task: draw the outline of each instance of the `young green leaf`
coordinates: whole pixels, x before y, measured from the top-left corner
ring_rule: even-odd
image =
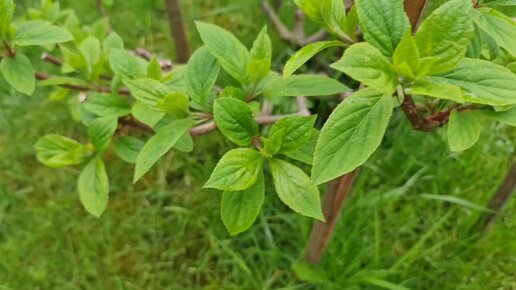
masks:
[[[124,48],[124,42],[120,35],[114,31],[111,31],[109,35],[105,38],[103,42],[103,46],[104,50],[109,51],[113,49],[118,49],[123,50]]]
[[[117,95],[96,93],[89,93],[87,100],[83,104],[84,108],[88,111],[93,113],[99,116],[113,116],[120,117],[128,115],[131,113],[131,107],[127,101],[123,98]]]
[[[394,92],[398,84],[397,76],[392,65],[386,57],[377,49],[373,46],[367,43],[357,43],[346,49],[341,59],[331,65],[332,68],[345,73],[354,79],[381,92],[384,92],[390,94]]]
[[[260,172],[262,171],[263,163],[263,157],[258,151],[248,148],[237,148],[226,153],[219,161],[212,173],[209,179],[204,186],[206,188],[214,188],[226,191],[236,191],[245,190],[252,186],[256,181]]]
[[[137,158],[139,153],[145,144],[143,141],[137,138],[129,136],[124,136],[115,141],[114,150],[116,155],[123,160],[129,163],[136,163]]]
[[[156,131],[156,134],[149,139],[140,152],[136,161],[135,172],[133,182],[138,181],[145,173],[149,171],[152,166],[173,147],[190,127],[194,125],[193,121],[187,119],[183,119],[172,122]]]
[[[0,3],[0,38],[4,38],[5,39],[10,30],[12,20],[15,8],[15,3],[14,5],[13,0],[1,0]]]
[[[246,83],[247,77],[247,64],[249,61],[249,53],[246,47],[232,34],[226,30],[212,24],[196,21],[196,26],[202,40],[212,55],[216,57],[221,67],[240,83]]]
[[[434,81],[434,77],[425,77],[415,82],[409,87],[405,89],[405,94],[419,95],[428,96],[441,99],[450,100],[461,103],[463,103],[464,99],[461,88],[459,86],[443,83],[438,81]]]
[[[384,56],[392,56],[394,51],[402,39],[406,31],[411,27],[407,16],[404,11],[403,0],[355,0],[360,23],[364,36],[368,43],[379,49]]]
[[[383,94],[372,89],[362,89],[343,101],[333,112],[323,127],[316,147],[312,172],[312,178],[317,185],[329,181],[354,170],[361,165],[375,152],[382,140],[393,110],[393,103],[390,95]]]
[[[410,79],[414,79],[418,71],[420,59],[418,50],[410,29],[409,28],[399,44],[396,48],[394,52],[393,59],[394,70],[399,74]]]
[[[287,62],[284,67],[283,73],[283,77],[287,77],[291,75],[304,64],[320,52],[328,48],[333,47],[339,46],[340,47],[344,47],[344,43],[340,41],[335,40],[333,41],[325,41],[315,42],[307,45],[302,48],[295,53]]]
[[[313,165],[314,154],[318,138],[319,138],[319,131],[315,129],[312,129],[312,135],[309,141],[306,143],[300,148],[294,151],[287,152],[283,152],[282,154],[294,160],[296,160],[304,163],[309,165]]]
[[[291,152],[296,150],[300,148],[304,145],[311,139],[313,132],[313,128],[316,120],[316,116],[311,116],[307,117],[301,116],[289,116],[281,119],[272,126],[270,134],[272,135],[279,131],[283,131],[283,137],[281,141],[281,147],[278,152],[284,153],[285,152]]]
[[[84,207],[88,212],[96,217],[100,217],[107,207],[109,190],[109,182],[104,163],[100,157],[94,157],[83,169],[78,180],[78,188],[80,200]]]
[[[285,161],[276,159],[270,159],[270,166],[275,188],[280,200],[291,209],[305,216],[314,218],[323,221],[325,220],[322,212],[318,188],[301,169]]]
[[[165,113],[163,112],[157,111],[148,107],[148,106],[143,104],[139,102],[136,102],[133,106],[131,110],[131,115],[141,122],[149,126],[150,127],[154,128],[159,121],[162,120],[165,115]]]
[[[265,151],[269,156],[273,156],[277,154],[281,149],[282,142],[284,137],[284,129],[280,129],[270,133],[268,138],[264,138],[264,137],[261,138],[263,143],[263,148]]]
[[[147,70],[147,77],[155,80],[160,81],[163,77],[163,73],[160,62],[159,61],[155,56],[153,56],[148,65]]]
[[[189,94],[193,101],[206,110],[208,106],[207,100],[217,79],[220,69],[220,67],[215,57],[211,55],[207,47],[203,46],[194,52],[189,61],[187,67],[187,76],[186,83]]]
[[[443,74],[438,77],[432,77],[433,80],[459,86],[465,91],[464,95],[466,102],[485,104],[495,106],[516,104],[516,99],[514,93],[516,90],[516,75],[506,68],[497,64],[488,61],[475,59],[464,59],[459,65],[452,70]]]
[[[429,15],[423,22],[419,28],[415,36],[415,41],[418,47],[421,57],[436,57],[439,59],[432,65],[431,73],[439,73],[450,69],[454,67],[464,58],[474,31],[472,19],[472,5],[470,0],[451,0],[438,8]]]
[[[158,101],[160,101],[170,92],[169,88],[163,84],[155,80],[151,79],[139,79],[135,80],[125,79],[123,82],[128,88],[134,98],[138,101],[152,108],[155,108]]]
[[[262,93],[266,97],[271,98],[285,96],[322,96],[338,94],[348,90],[348,87],[334,79],[320,75],[292,75],[286,78],[278,78],[268,83],[265,87]]]
[[[115,116],[108,116],[106,117],[102,117],[98,118],[91,122],[88,128],[88,133],[89,139],[92,144],[97,151],[104,151],[108,147],[110,143],[114,133],[116,130],[118,123],[118,118]]]
[[[80,164],[86,160],[89,157],[90,153],[85,145],[81,144],[74,140],[57,134],[49,134],[39,139],[35,145],[36,155],[38,161],[47,166],[56,168]]]
[[[449,146],[451,151],[462,151],[467,149],[474,145],[477,142],[480,135],[480,131],[481,127],[478,119],[473,112],[460,112],[456,110],[453,110],[449,118],[447,134]]]
[[[223,223],[231,235],[235,235],[248,229],[256,219],[259,214],[262,205],[264,201],[265,186],[264,183],[263,173],[259,172],[256,182],[252,186],[245,190],[239,191],[224,191],[223,193],[221,205],[221,215]]]
[[[142,78],[146,76],[147,65],[145,61],[122,49],[111,49],[109,57],[110,66],[114,73],[119,76],[123,79],[135,79]]]
[[[35,76],[35,72],[31,62],[25,55],[18,53],[13,58],[9,57],[3,58],[0,64],[0,71],[7,82],[9,84],[15,89],[20,92],[27,95],[32,95],[34,92],[36,83]]]
[[[252,114],[252,112],[248,105],[244,102],[233,98],[220,98],[215,101],[214,108],[214,118],[218,128],[230,141],[240,146],[248,146],[251,144],[252,138],[258,134],[258,126]]]
[[[95,37],[91,36],[82,41],[78,48],[81,54],[86,62],[87,67],[90,74],[94,73],[95,67],[100,60],[101,56],[101,42]]]
[[[267,28],[264,26],[254,42],[252,48],[250,52],[250,57],[249,62],[247,65],[247,70],[248,80],[252,83],[257,83],[263,79],[267,76],[270,70],[271,65],[272,49],[271,41],[267,33]]]
[[[481,8],[476,10],[478,15],[475,19],[478,26],[488,34],[495,40],[497,44],[505,49],[512,55],[516,55],[516,23],[513,19],[494,9],[488,8]]]
[[[189,100],[188,96],[183,93],[179,92],[172,92],[168,94],[163,98],[156,103],[156,109],[162,110],[175,117],[180,118],[186,118],[189,114]]]
[[[63,28],[53,25],[48,24],[47,22],[41,21],[24,21],[19,25],[17,29],[14,37],[12,43],[18,46],[22,46],[45,45],[61,43],[70,41],[74,39],[71,33],[67,30]]]
[[[181,137],[173,147],[176,150],[186,153],[192,152],[194,147],[193,139],[190,133],[188,131],[181,136]]]

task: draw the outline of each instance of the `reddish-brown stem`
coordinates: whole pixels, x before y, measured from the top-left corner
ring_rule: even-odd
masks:
[[[316,221],[314,222],[306,249],[304,258],[308,263],[319,264],[339,218],[341,211],[350,192],[356,175],[356,171],[353,171],[338,178],[328,184],[322,205],[326,222]]]
[[[5,49],[8,57],[12,58],[15,57],[16,53],[15,52],[12,48],[10,44],[6,41],[4,39],[3,44]]]
[[[406,0],[408,1],[404,1],[404,4],[405,10],[408,16],[413,31],[416,31],[418,25],[420,21],[425,9],[427,4],[427,0]]]
[[[175,44],[177,56],[180,63],[186,63],[188,60],[190,55],[188,41],[183,21],[181,9],[179,2],[179,0],[165,0],[165,5],[168,17],[168,20],[172,38]]]
[[[482,234],[487,231],[491,227],[497,216],[502,212],[504,208],[507,204],[510,198],[516,189],[516,163],[513,163],[510,169],[506,175],[502,183],[498,189],[489,202],[488,207],[493,212],[486,212],[485,214],[481,215],[472,228],[473,232]]]

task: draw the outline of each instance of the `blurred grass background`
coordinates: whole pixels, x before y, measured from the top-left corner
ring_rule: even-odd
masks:
[[[78,169],[49,169],[36,162],[32,146],[41,135],[54,132],[84,140],[85,127],[72,121],[66,102],[49,100],[44,92],[31,97],[17,95],[2,84],[0,88],[0,289],[267,289],[516,289],[516,201],[512,201],[493,229],[477,241],[467,232],[503,178],[514,150],[515,131],[502,126],[494,126],[483,132],[479,142],[471,149],[461,154],[448,152],[443,132],[427,134],[412,131],[404,116],[395,116],[381,148],[361,170],[352,194],[346,205],[321,267],[330,282],[318,285],[303,282],[293,274],[291,267],[301,256],[312,221],[293,213],[278,201],[269,181],[264,209],[254,226],[248,231],[234,238],[228,236],[219,218],[220,192],[201,189],[219,157],[232,146],[215,133],[195,140],[196,148],[193,154],[170,153],[136,187],[131,184],[132,167],[108,155],[108,170],[111,186],[110,201],[107,212],[99,219],[89,216],[81,207],[75,188]],[[175,57],[161,0],[120,0],[108,9],[114,29],[120,33],[130,47],[145,47],[168,58]],[[250,45],[258,31],[268,22],[255,0],[182,0],[188,35],[193,48],[200,45],[192,20],[202,20],[216,23],[235,33],[245,44]],[[86,24],[99,18],[94,1],[65,0],[60,5],[74,8]],[[279,63],[292,53],[293,49],[280,43],[273,29],[269,29],[274,41],[275,60]],[[292,2],[287,0],[281,12],[287,23],[292,21]],[[18,10],[31,6],[31,1],[19,1]]]

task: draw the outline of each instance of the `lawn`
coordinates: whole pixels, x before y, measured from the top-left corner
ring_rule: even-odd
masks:
[[[322,283],[309,283],[294,273],[293,266],[301,259],[312,221],[291,211],[276,198],[271,181],[267,177],[264,209],[251,229],[235,237],[227,233],[220,219],[221,192],[202,188],[218,160],[232,145],[215,132],[195,140],[196,147],[192,154],[171,152],[137,185],[131,185],[133,166],[116,159],[113,152],[107,151],[107,169],[111,180],[110,201],[107,211],[98,220],[85,212],[76,193],[76,180],[80,169],[51,169],[39,164],[35,158],[33,145],[41,135],[55,132],[85,140],[86,127],[74,121],[67,100],[51,99],[43,89],[31,97],[16,94],[1,83],[0,90],[0,290],[40,289],[297,289],[516,289],[516,200],[512,200],[490,231],[481,236],[469,231],[510,167],[509,158],[514,154],[515,130],[499,125],[483,130],[479,143],[463,153],[449,153],[444,133],[416,133],[401,114],[394,116],[386,136],[381,147],[361,169],[350,199],[346,203],[333,237],[317,273]],[[273,37],[275,61],[284,60],[295,50],[281,43],[255,1],[207,0],[183,1],[188,36],[194,48],[201,44],[192,21],[200,19],[216,23],[236,33],[243,43],[250,44],[263,25],[268,24]],[[109,10],[114,26],[132,47],[145,47],[152,51],[160,51],[163,58],[175,58],[161,1],[132,1],[119,1]],[[61,1],[61,5],[80,10],[83,21],[90,22],[99,17],[93,1],[70,1]],[[293,4],[287,3],[283,9],[287,20]],[[20,4],[18,9],[25,9],[30,4]]]

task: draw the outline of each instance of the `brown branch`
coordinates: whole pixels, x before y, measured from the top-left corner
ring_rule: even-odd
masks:
[[[119,119],[120,124],[124,125],[128,127],[136,129],[143,132],[149,133],[153,133],[155,132],[153,128],[143,123],[132,117],[124,117]],[[198,125],[190,129],[189,131],[192,137],[195,137],[207,134],[212,132],[218,130],[215,121],[211,121],[206,123]],[[260,125],[268,125],[273,124],[279,120],[290,115],[270,115],[268,116],[259,116],[255,118],[256,122]]]
[[[325,191],[322,207],[326,222],[316,221],[314,222],[305,253],[304,260],[313,264],[319,264],[334,230],[336,224],[340,216],[341,210],[345,203],[346,198],[348,197],[350,192],[356,175],[356,171],[353,171],[338,178],[328,184],[326,192]]]
[[[425,0],[407,0],[409,1],[404,1],[404,5],[405,11],[407,14],[413,31],[416,31],[419,24],[423,15],[425,9],[429,1]]]
[[[56,66],[62,66],[63,63],[61,59],[45,52],[43,54],[42,52],[41,58],[42,60],[50,63]]]
[[[179,4],[179,0],[165,0],[165,4],[166,10],[168,17],[168,21],[171,33],[172,38],[175,44],[177,56],[180,63],[186,63],[188,60],[190,55],[188,41],[182,17],[181,8]]]
[[[472,228],[472,231],[481,234],[487,231],[491,227],[495,220],[497,216],[501,213],[516,189],[516,163],[513,163],[510,169],[506,175],[503,182],[498,189],[489,202],[488,208],[492,210],[492,212],[488,212],[480,216]]]

